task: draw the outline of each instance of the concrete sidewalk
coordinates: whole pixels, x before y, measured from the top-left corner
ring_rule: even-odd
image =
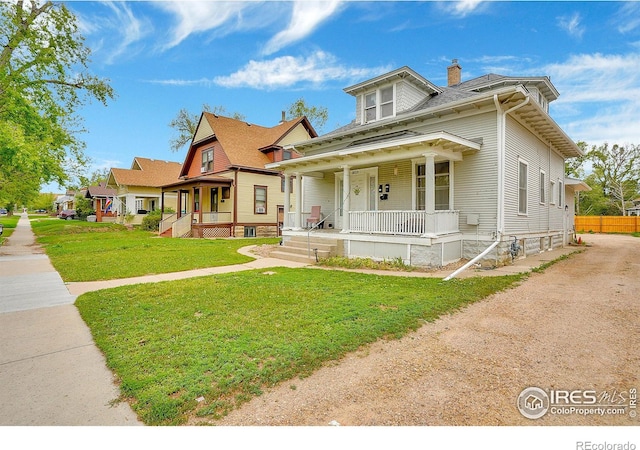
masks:
[[[137,417],[126,402],[115,402],[119,395],[118,388],[102,354],[95,345],[90,332],[73,304],[76,297],[71,295],[46,255],[36,243],[27,215],[23,213],[14,232],[0,249],[0,425],[141,425]]]

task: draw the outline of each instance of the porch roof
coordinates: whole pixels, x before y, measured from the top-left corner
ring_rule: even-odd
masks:
[[[232,185],[233,180],[229,178],[218,176],[205,176],[195,177],[187,179],[182,180],[178,182],[163,186],[162,189],[163,192],[170,191],[175,191],[182,187],[191,186],[200,186],[223,187]]]
[[[571,188],[575,191],[573,192],[582,191],[590,191],[593,189],[587,184],[581,180],[568,177],[565,177],[565,186]]]
[[[403,159],[417,158],[427,153],[434,153],[443,158],[458,161],[462,160],[462,152],[474,152],[480,150],[482,146],[482,140],[469,140],[444,131],[426,134],[408,131],[404,131],[375,137],[352,142],[335,151],[283,161],[266,165],[266,168],[283,170],[287,172],[325,170],[332,168],[337,168],[345,164],[373,164]]]

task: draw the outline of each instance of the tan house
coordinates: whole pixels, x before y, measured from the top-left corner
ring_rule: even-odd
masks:
[[[181,237],[250,237],[279,235],[284,219],[284,207],[285,190],[289,191],[279,170],[265,169],[265,165],[298,157],[297,152],[283,148],[294,142],[304,141],[318,135],[305,117],[287,121],[283,120],[276,126],[269,128],[205,112],[201,116],[191,144],[179,175],[180,180],[162,186],[163,196],[174,195],[177,199],[176,214],[166,215],[160,226],[160,233],[166,236]]]
[[[138,224],[142,222],[142,218],[149,212],[160,208],[163,199],[162,186],[177,181],[182,167],[181,163],[139,157],[135,157],[130,169],[112,168],[108,176],[106,187],[116,191],[112,209],[115,213],[119,223],[126,221],[133,224]],[[165,208],[177,209],[177,198],[170,194],[164,197]]]

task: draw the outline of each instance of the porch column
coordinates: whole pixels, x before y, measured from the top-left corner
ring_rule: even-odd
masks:
[[[295,218],[294,229],[299,230],[302,228],[302,178],[301,174],[297,172],[293,175],[295,175],[295,182],[294,191],[296,195],[295,204]]]
[[[425,215],[426,213],[425,222],[425,231],[422,237],[434,237],[437,235],[435,215],[435,153],[427,153],[423,155],[425,158]]]
[[[289,220],[290,204],[291,191],[290,188],[290,175],[286,173],[284,175],[284,220],[283,229],[286,229],[290,228]]]
[[[125,214],[137,214],[137,210],[135,208],[135,195],[131,194],[127,194],[125,198],[126,198],[125,209]]]
[[[427,214],[433,214],[435,211],[435,159],[436,153],[427,153],[423,155],[426,159],[425,164],[425,210]]]
[[[350,229],[350,219],[349,215],[350,207],[350,166],[346,165],[342,167],[343,169],[343,193],[342,191],[343,204],[342,211],[343,209],[342,228],[342,233],[348,233]]]

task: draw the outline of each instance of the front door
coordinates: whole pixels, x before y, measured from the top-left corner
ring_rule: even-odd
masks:
[[[367,169],[358,169],[351,171],[350,178],[350,189],[349,193],[350,211],[364,211],[377,209],[377,168],[371,168]],[[336,220],[336,228],[342,228],[342,218],[344,213],[342,200],[343,180],[342,173],[336,174],[336,202],[340,207]]]
[[[354,171],[359,173],[352,173],[350,182],[351,186],[350,193],[350,211],[362,211],[367,210],[369,193],[368,173],[364,172]]]

